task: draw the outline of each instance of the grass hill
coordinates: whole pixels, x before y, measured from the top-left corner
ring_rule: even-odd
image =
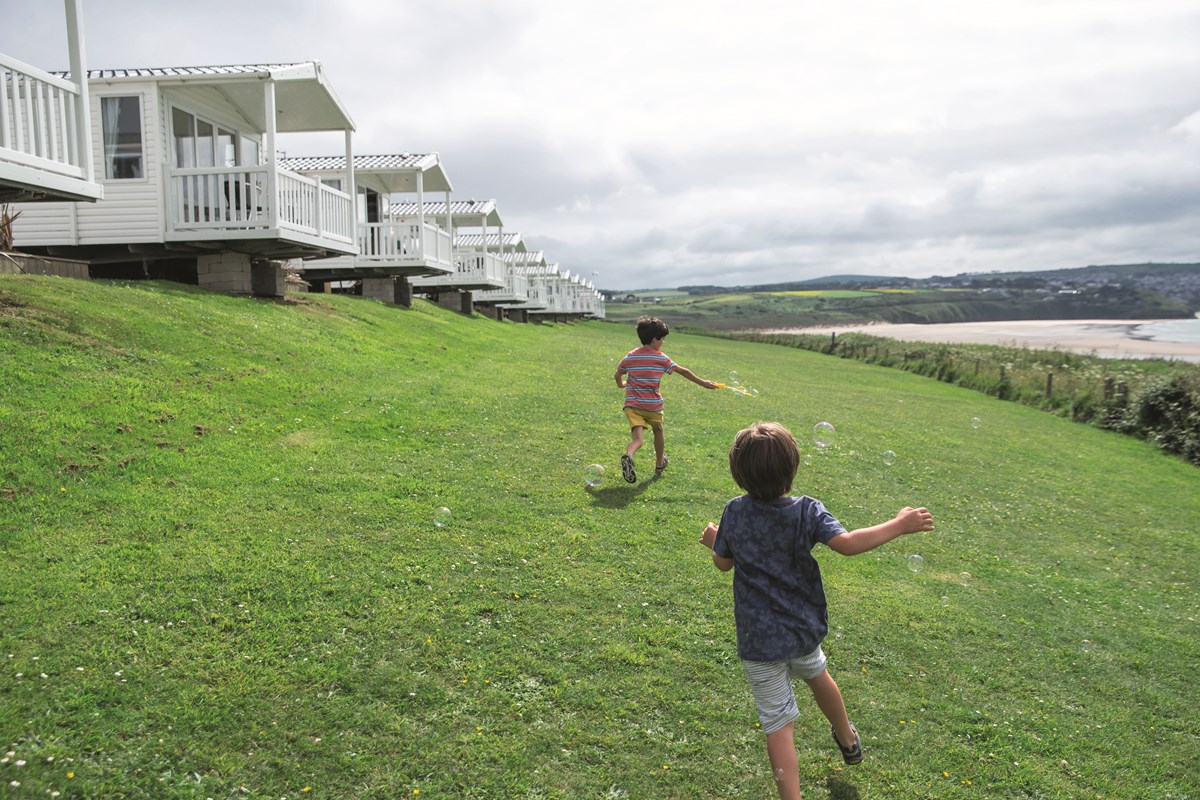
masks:
[[[803,697],[796,728],[806,798],[1187,798],[1200,792],[1193,763],[1200,727],[1196,711],[1198,470],[1144,443],[913,375],[789,348],[672,334],[667,352],[701,376],[722,378],[732,369],[762,393],[753,400],[667,378],[669,470],[631,486],[621,482],[616,460],[628,437],[611,374],[633,331],[613,324],[515,325],[418,304],[412,311],[338,295],[277,304],[209,293],[192,286],[2,276],[0,288],[0,797],[649,798],[773,797],[773,781],[734,647],[729,575],[716,572],[696,538],[734,493],[725,456],[734,432],[754,420],[778,419],[798,434],[806,457],[795,489],[821,498],[847,526],[874,524],[907,503],[930,506],[939,528],[853,559],[819,551],[832,611],[826,652],[868,751],[864,765],[845,769],[813,704]],[[834,446],[817,449],[807,433],[822,419],[837,426]],[[581,470],[595,461],[608,467],[606,483],[588,490]],[[924,556],[922,572],[906,568],[910,553]]]

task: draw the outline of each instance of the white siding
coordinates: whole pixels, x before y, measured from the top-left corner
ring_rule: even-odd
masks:
[[[163,241],[163,205],[161,197],[161,163],[165,135],[161,127],[162,114],[154,86],[149,84],[131,84],[115,88],[94,80],[90,85],[91,125],[96,180],[104,186],[105,198],[95,203],[19,204],[22,215],[13,228],[17,246],[128,244]],[[104,178],[102,122],[100,108],[101,97],[138,95],[141,99],[143,120],[143,179],[109,181]]]

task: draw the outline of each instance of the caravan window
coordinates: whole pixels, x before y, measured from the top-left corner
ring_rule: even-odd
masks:
[[[100,98],[101,120],[105,179],[138,179],[144,177],[143,158],[143,141],[140,96],[113,96]]]
[[[180,108],[173,106],[171,115],[175,166],[181,168],[233,167],[239,164],[238,134]],[[257,165],[256,143],[243,137],[240,140],[243,160],[239,163]]]

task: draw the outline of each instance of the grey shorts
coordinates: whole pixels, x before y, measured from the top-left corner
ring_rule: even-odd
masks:
[[[814,652],[788,661],[763,662],[743,660],[742,664],[751,688],[762,729],[765,734],[771,734],[798,718],[799,713],[791,683],[793,679],[808,680],[819,676],[826,670],[826,656],[819,646]]]

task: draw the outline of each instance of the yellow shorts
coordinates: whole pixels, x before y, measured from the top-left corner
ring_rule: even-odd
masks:
[[[648,427],[652,429],[657,429],[662,427],[664,417],[662,412],[653,412],[627,406],[625,406],[624,411],[630,423],[631,427]]]

